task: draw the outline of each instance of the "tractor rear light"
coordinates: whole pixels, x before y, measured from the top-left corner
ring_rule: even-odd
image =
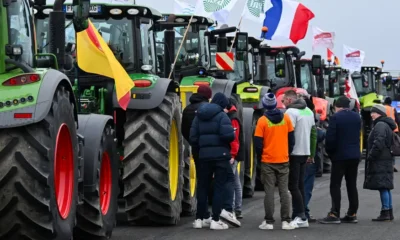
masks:
[[[248,87],[244,88],[243,92],[248,92],[253,93],[258,92],[258,88],[254,87]]]
[[[203,85],[207,85],[208,86],[211,84],[209,82],[201,81],[197,81],[193,84],[197,86]]]
[[[135,87],[141,88],[150,87],[152,84],[153,83],[149,80],[134,80]]]
[[[123,161],[124,157],[125,156],[120,155],[120,161]]]
[[[36,74],[24,74],[26,75],[22,75],[11,78],[2,83],[3,86],[16,86],[28,84],[35,83],[39,81],[40,81],[40,75]]]
[[[32,118],[32,113],[14,113],[14,118],[19,119],[25,119]]]

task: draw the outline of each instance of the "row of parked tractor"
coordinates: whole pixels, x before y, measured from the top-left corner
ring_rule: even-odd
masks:
[[[253,146],[252,137],[257,120],[264,113],[260,98],[268,92],[274,92],[278,99],[278,107],[283,108],[280,99],[286,90],[291,89],[311,95],[322,127],[326,127],[334,99],[344,94],[345,79],[350,75],[345,69],[324,62],[320,55],[313,55],[311,59],[304,59],[305,53],[295,46],[272,47],[234,27],[224,27],[214,30],[208,29],[217,24],[212,19],[199,16],[192,16],[161,13],[149,7],[78,0],[72,2],[41,0],[0,0],[0,47],[0,75],[0,239],[69,239],[110,238],[117,223],[148,225],[176,225],[182,215],[193,215],[196,211],[196,172],[189,145],[181,136],[181,112],[199,85],[209,85],[214,93],[221,92],[238,103],[238,112],[243,121],[245,138],[241,144],[245,149],[246,157],[238,167],[243,187],[243,196],[249,198],[260,188],[259,167]],[[77,65],[75,27],[86,25],[89,18],[135,84],[127,110],[122,110],[117,100],[114,79],[82,71]],[[371,106],[385,95],[397,94],[397,82],[386,74],[384,82],[380,81],[383,72],[377,67],[363,67],[361,71],[351,75],[360,98],[364,127],[360,137],[367,136],[371,123],[368,112]],[[230,51],[234,52],[234,71],[221,70],[216,62],[216,54]]]

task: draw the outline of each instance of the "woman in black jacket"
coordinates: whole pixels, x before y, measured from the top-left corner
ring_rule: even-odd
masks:
[[[392,119],[386,116],[385,107],[380,104],[375,104],[371,110],[371,116],[373,120],[373,128],[368,138],[368,155],[366,164],[364,188],[372,190],[379,190],[381,199],[382,207],[380,215],[372,221],[390,221],[394,219],[393,215],[391,191],[394,187],[393,180],[393,157],[391,153],[392,135],[396,125]]]

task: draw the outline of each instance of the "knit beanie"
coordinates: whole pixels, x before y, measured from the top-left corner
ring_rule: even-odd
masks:
[[[350,99],[348,97],[344,96],[341,96],[337,98],[334,104],[335,107],[342,108],[350,108]]]
[[[212,103],[216,104],[220,106],[224,109],[227,108],[228,104],[229,104],[228,100],[223,93],[217,92],[219,93],[216,93],[212,99],[211,103]]]
[[[206,85],[200,85],[198,88],[197,93],[207,98],[208,99],[210,99],[212,96],[212,91],[210,87]]]
[[[272,93],[266,93],[262,99],[262,103],[264,108],[268,110],[272,110],[276,108],[277,104],[276,98],[274,94]]]
[[[389,97],[385,97],[384,102],[384,104],[391,105],[392,103],[392,99]]]
[[[380,114],[380,115],[385,117],[387,116],[386,113],[386,109],[384,105],[380,104],[375,104],[371,109],[371,113],[374,112]]]

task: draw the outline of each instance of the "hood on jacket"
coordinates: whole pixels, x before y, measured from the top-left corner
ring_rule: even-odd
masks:
[[[227,111],[232,112],[237,112],[237,109],[233,104],[230,109]]]
[[[264,114],[272,123],[276,124],[281,122],[284,116],[284,113],[278,109],[272,109],[274,110],[269,110],[264,112]]]
[[[208,101],[207,97],[203,95],[198,93],[194,93],[189,99],[190,103],[193,104],[203,102],[208,102]]]
[[[198,118],[202,120],[209,120],[213,118],[214,116],[223,111],[222,107],[217,104],[211,103],[209,104],[203,104],[198,108],[197,113]]]
[[[307,105],[304,99],[300,98],[296,100],[287,106],[287,108],[305,109],[307,106]]]
[[[384,117],[382,116],[374,120],[374,125],[375,125],[379,122],[384,122],[389,125],[389,127],[393,130],[395,130],[397,126],[396,125],[395,121],[392,118],[388,117]]]

